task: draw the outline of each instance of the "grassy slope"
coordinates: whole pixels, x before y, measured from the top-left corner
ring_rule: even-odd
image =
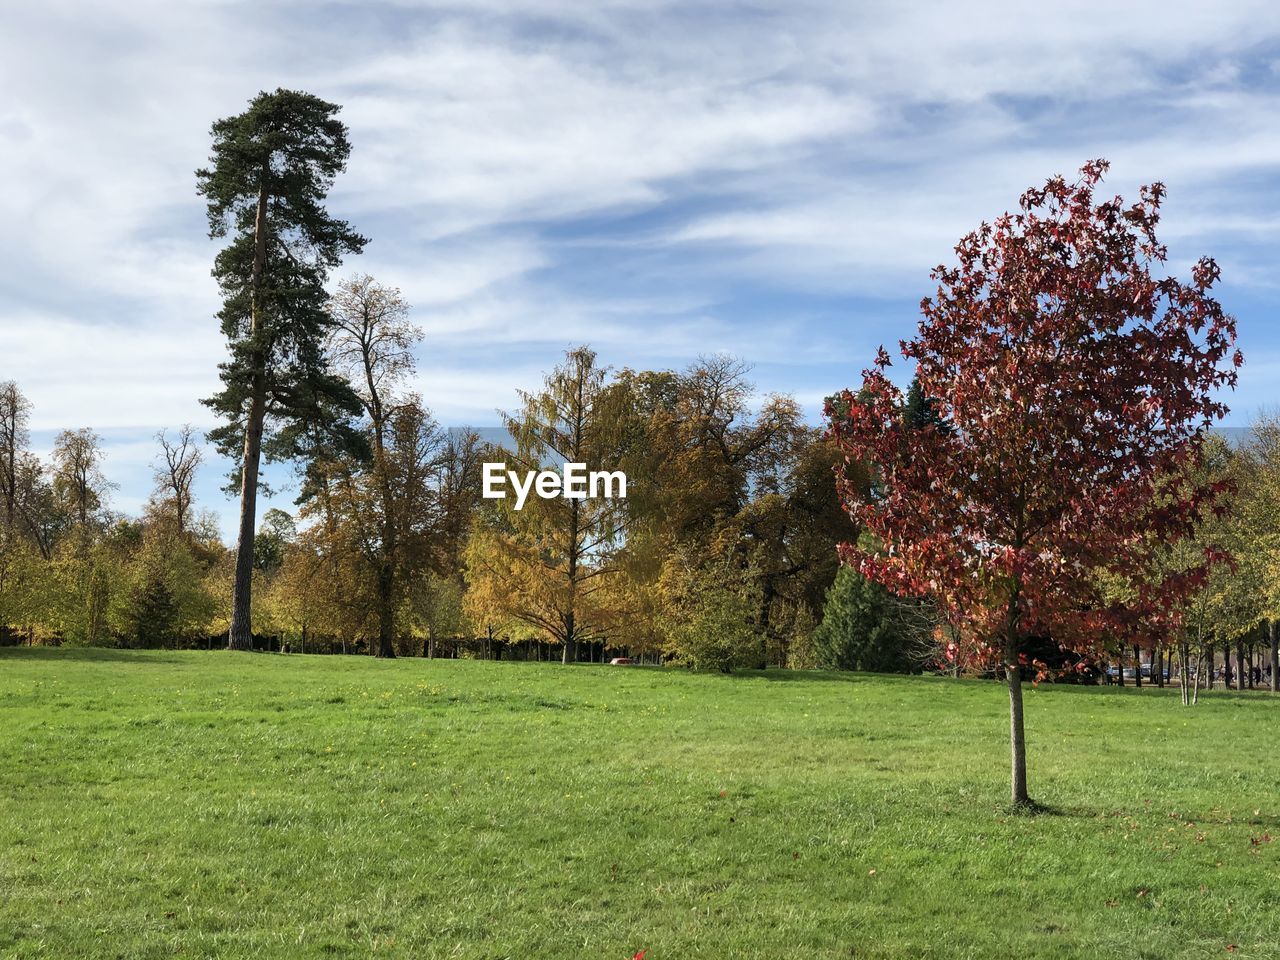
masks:
[[[1280,957],[1280,702],[1215,693],[1193,711],[1158,691],[1043,688],[1027,694],[1033,795],[1060,808],[1054,816],[1006,817],[1006,705],[1000,685],[928,679],[779,674],[727,677],[620,668],[255,655],[0,650],[0,957],[185,957],[626,958],[645,947],[649,958],[1156,957]]]

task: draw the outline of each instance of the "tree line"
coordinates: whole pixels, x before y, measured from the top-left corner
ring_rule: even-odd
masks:
[[[255,530],[250,558],[252,647],[316,652],[365,651],[384,656],[456,654],[599,660],[609,655],[671,657],[701,667],[819,664],[813,634],[837,570],[836,547],[852,530],[831,482],[837,453],[788,396],[771,396],[756,404],[746,364],[728,357],[703,358],[682,371],[611,370],[586,346],[573,350],[504,418],[510,441],[486,443],[471,429],[443,429],[408,385],[418,333],[400,294],[362,275],[340,283],[330,301],[325,355],[362,407],[343,445],[315,433],[295,462],[299,492],[296,510],[268,509]],[[89,429],[63,431],[47,464],[29,450],[29,404],[12,382],[0,386],[5,526],[0,549],[0,621],[7,641],[149,647],[225,645],[233,624],[237,549],[222,543],[214,516],[198,509],[192,486],[202,463],[200,439],[190,427],[157,434],[153,495],[137,518],[112,511],[101,439]],[[608,465],[628,475],[626,498],[530,499],[523,505],[481,497],[480,464],[501,461],[520,468],[551,469],[566,461]]]
[[[849,464],[788,396],[771,396],[756,404],[746,364],[728,357],[703,358],[682,371],[609,370],[588,347],[571,351],[505,419],[510,440],[494,445],[469,428],[444,430],[407,384],[417,335],[399,292],[361,275],[339,284],[329,306],[337,318],[327,348],[367,412],[354,425],[366,441],[357,453],[318,443],[297,467],[300,495],[295,510],[268,509],[253,537],[251,626],[258,649],[601,661],[609,656],[666,658],[704,668],[779,666],[906,672],[935,669],[964,673],[948,649],[953,629],[932,600],[900,596],[837,559],[840,543],[874,541],[851,523],[832,478],[838,464],[865,492],[873,489],[868,467]],[[153,494],[137,518],[112,511],[102,440],[89,428],[62,430],[46,463],[31,452],[26,427],[32,407],[14,382],[0,383],[0,481],[4,529],[0,542],[0,643],[60,643],[138,647],[225,647],[231,626],[236,550],[222,542],[215,515],[199,509],[192,488],[203,463],[200,436],[189,426],[156,434]],[[1200,470],[1231,490],[1228,509],[1205,515],[1192,536],[1169,548],[1160,562],[1183,570],[1208,549],[1232,556],[1186,598],[1180,629],[1142,635],[1111,632],[1096,651],[1095,665],[1141,685],[1142,672],[1122,669],[1145,656],[1153,685],[1177,676],[1190,700],[1205,686],[1274,682],[1280,508],[1280,418],[1260,417],[1240,444],[1210,437]],[[629,476],[626,499],[529,499],[525,504],[480,498],[482,462],[551,469],[566,461],[613,464]],[[913,383],[899,409],[900,422],[916,430],[942,422]],[[1053,645],[1040,645],[1041,665],[1053,660]]]

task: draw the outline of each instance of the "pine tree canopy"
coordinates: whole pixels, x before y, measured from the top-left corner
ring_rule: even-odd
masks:
[[[198,192],[206,198],[210,238],[232,238],[216,258],[213,271],[224,300],[219,316],[231,357],[220,366],[223,390],[204,402],[228,421],[209,435],[224,453],[237,460],[243,441],[246,411],[256,383],[264,393],[265,410],[274,438],[263,446],[268,458],[293,456],[300,424],[339,426],[359,409],[356,397],[343,381],[329,373],[323,347],[330,324],[324,283],[345,254],[359,253],[367,241],[346,222],[330,216],[323,204],[337,174],[345,168],[350,149],[345,125],[335,118],[340,107],[306,93],[281,89],[257,95],[244,113],[215,122],[210,166],[197,171]]]

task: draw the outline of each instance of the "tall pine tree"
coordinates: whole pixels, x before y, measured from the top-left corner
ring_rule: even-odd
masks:
[[[250,601],[257,496],[261,458],[284,459],[296,453],[296,438],[319,429],[344,434],[347,418],[359,412],[359,400],[345,382],[330,371],[323,347],[331,321],[325,309],[327,276],[345,254],[359,253],[367,241],[343,221],[330,217],[323,204],[337,174],[344,170],[350,151],[346,126],[336,119],[340,107],[303,92],[280,89],[256,96],[244,113],[215,122],[210,167],[197,171],[198,192],[207,199],[210,238],[232,238],[216,257],[213,271],[224,300],[219,316],[231,358],[220,366],[223,390],[204,402],[228,422],[209,434],[221,451],[237,463],[241,503],[229,648],[252,648]]]

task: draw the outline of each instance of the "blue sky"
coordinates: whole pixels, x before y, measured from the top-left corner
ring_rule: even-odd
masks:
[[[206,160],[210,122],[239,111],[260,88],[299,87],[343,104],[355,150],[330,206],[373,240],[348,266],[402,288],[425,332],[416,386],[444,424],[489,424],[567,348],[587,341],[613,366],[684,366],[699,354],[729,351],[751,362],[760,390],[793,393],[816,420],[821,397],[854,381],[878,344],[910,334],[930,271],[966,230],[1014,205],[1022,189],[1098,155],[1113,161],[1108,187],[1127,195],[1156,178],[1170,187],[1163,232],[1175,274],[1206,252],[1223,264],[1222,300],[1238,318],[1246,360],[1230,423],[1239,425],[1279,398],[1280,202],[1280,8],[1273,3],[868,3],[797,0],[776,4],[541,0],[321,3],[214,0],[56,0],[7,8],[0,38],[0,217],[0,379],[15,378],[34,403],[34,446],[45,451],[61,427],[93,426],[106,440],[114,507],[134,513],[148,494],[158,428],[213,425],[197,399],[214,391],[221,345],[204,217],[191,172]],[[217,492],[223,465],[210,461],[198,492],[229,528],[234,505]]]

